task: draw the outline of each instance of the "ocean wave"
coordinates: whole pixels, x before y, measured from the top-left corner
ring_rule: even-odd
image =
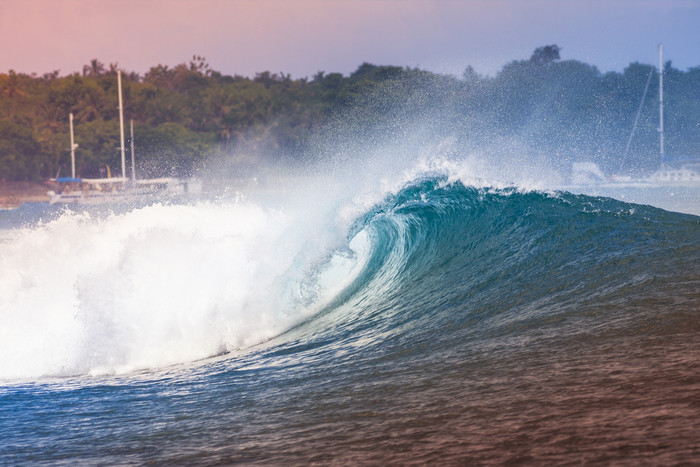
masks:
[[[300,202],[293,208],[270,209],[247,201],[150,206],[106,217],[68,212],[44,224],[11,232],[0,245],[0,379],[125,373],[198,360],[259,344],[281,335],[274,342],[328,340],[370,331],[373,336],[394,336],[470,328],[472,338],[483,345],[494,335],[530,336],[575,334],[636,325],[649,313],[621,314],[591,326],[580,325],[592,315],[615,312],[620,300],[642,301],[656,280],[674,283],[680,270],[696,267],[700,245],[697,218],[603,198],[502,186],[470,185],[447,173],[424,174],[378,195],[313,204]],[[673,292],[680,297],[690,293],[687,288]]]

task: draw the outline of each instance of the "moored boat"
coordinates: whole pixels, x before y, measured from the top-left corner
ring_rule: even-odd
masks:
[[[131,123],[131,178],[127,178],[126,173],[124,138],[121,78],[121,71],[118,71],[118,80],[119,114],[120,121],[121,177],[111,177],[111,172],[107,166],[107,178],[86,178],[76,177],[75,164],[75,150],[79,145],[74,143],[73,122],[73,114],[69,113],[70,129],[71,157],[71,177],[58,177],[50,181],[56,183],[55,189],[47,192],[50,204],[65,203],[96,204],[123,203],[134,203],[160,200],[178,195],[195,194],[201,192],[201,185],[198,180],[182,180],[171,177],[148,179],[137,179],[135,171],[133,127],[133,119]]]

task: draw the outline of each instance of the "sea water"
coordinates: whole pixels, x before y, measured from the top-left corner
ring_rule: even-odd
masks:
[[[0,464],[327,464],[622,463],[683,464],[700,460],[700,217],[602,197],[494,183],[446,168],[418,168],[372,189],[305,182],[292,190],[280,183],[255,192],[182,203],[159,203],[133,208],[59,208],[33,204],[0,214]]]

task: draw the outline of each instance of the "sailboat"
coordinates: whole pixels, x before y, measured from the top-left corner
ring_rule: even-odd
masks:
[[[602,172],[594,162],[575,162],[572,167],[572,185],[590,184],[619,186],[624,185],[639,186],[684,186],[700,188],[700,159],[686,159],[673,161],[666,156],[664,145],[664,110],[663,87],[663,46],[659,44],[659,144],[660,164],[658,169],[645,177],[636,178],[624,175],[614,175],[608,178]]]
[[[659,45],[659,135],[660,157],[661,163],[659,169],[650,175],[642,179],[643,181],[654,184],[691,186],[700,188],[700,159],[675,162],[668,161],[664,149],[664,122],[663,89],[663,45]]]
[[[605,196],[641,204],[647,204],[670,210],[700,215],[700,158],[673,161],[666,156],[664,144],[663,53],[663,46],[659,44],[659,152],[660,164],[657,170],[647,176],[637,177],[622,175],[605,176],[594,162],[577,162],[572,165],[571,185],[564,187],[566,191]]]
[[[58,190],[46,192],[49,198],[49,204],[64,203],[101,204],[128,202],[133,203],[165,196],[179,195],[195,193],[201,191],[201,186],[197,180],[181,180],[170,177],[151,179],[136,179],[134,152],[133,121],[131,119],[131,178],[126,177],[126,164],[124,138],[124,119],[123,112],[121,71],[118,70],[118,89],[120,129],[121,177],[111,177],[111,172],[107,166],[107,178],[86,179],[76,177],[75,164],[75,150],[79,146],[74,142],[73,119],[73,114],[69,113],[71,154],[71,177],[56,177],[50,181],[58,183]]]

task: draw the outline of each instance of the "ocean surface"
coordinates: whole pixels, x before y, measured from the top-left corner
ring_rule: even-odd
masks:
[[[67,208],[33,204],[0,213],[0,464],[100,465],[181,464],[345,465],[602,464],[645,465],[699,464],[700,460],[700,217],[604,197],[473,183],[444,174],[423,173],[371,192],[313,188],[283,191],[280,187],[210,199],[132,207]]]

